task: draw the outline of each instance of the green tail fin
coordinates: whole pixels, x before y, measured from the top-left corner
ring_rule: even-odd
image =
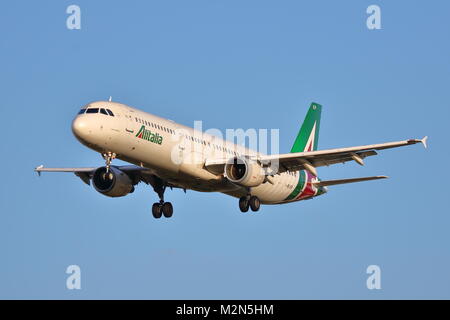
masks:
[[[322,106],[316,103],[312,103],[308,111],[304,121],[298,134],[293,146],[292,145],[291,153],[298,152],[302,152],[313,151],[317,150],[319,134],[321,113]]]

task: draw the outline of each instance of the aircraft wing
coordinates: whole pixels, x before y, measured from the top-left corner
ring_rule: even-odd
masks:
[[[147,168],[134,165],[117,166],[112,165],[110,166],[116,168],[124,172],[132,179],[134,185],[142,181],[147,184],[154,185],[155,173]],[[39,166],[34,169],[39,175],[43,172],[69,172],[73,173],[81,179],[85,184],[90,185],[93,173],[99,167],[85,167],[63,168],[47,168],[42,165]],[[170,182],[166,181],[166,185],[171,188],[177,188],[184,189],[184,188]]]
[[[365,164],[362,160],[368,156],[377,155],[377,150],[381,150],[400,147],[420,143],[422,143],[426,148],[427,136],[422,139],[410,139],[401,141],[376,144],[352,147],[332,149],[308,152],[303,152],[283,154],[278,155],[260,156],[253,159],[261,162],[265,166],[269,166],[278,160],[278,169],[276,173],[291,171],[306,170],[317,176],[316,167],[327,166],[338,163],[344,163],[348,161],[355,161],[361,165]]]
[[[77,176],[84,182],[90,186],[90,180],[93,174],[97,167],[85,167],[63,168],[47,168],[42,165],[39,166],[34,169],[39,175],[43,172],[69,172],[73,173]],[[136,183],[140,181],[148,182],[144,175],[144,173],[149,169],[133,165],[126,165],[124,166],[110,166],[116,168],[122,171],[127,173],[129,176],[133,178]]]
[[[259,162],[265,167],[270,167],[273,171],[267,173],[270,175],[281,173],[287,171],[293,171],[306,170],[317,176],[316,167],[327,166],[339,163],[344,163],[350,161],[355,161],[361,165],[365,165],[363,159],[369,156],[377,155],[376,151],[381,150],[400,147],[420,143],[427,147],[427,136],[422,139],[410,139],[401,141],[351,147],[324,150],[308,152],[303,152],[263,156],[250,157],[251,159]],[[219,173],[223,172],[223,167],[226,163],[226,159],[218,160],[207,160],[205,164],[206,169],[214,173]]]
[[[36,171],[39,175],[42,172],[64,172],[83,173],[91,173],[97,168],[95,167],[89,167],[69,168],[46,168],[42,165],[35,168],[35,173]]]
[[[83,173],[87,173],[91,174],[99,167],[81,167],[67,168],[69,167],[63,168],[47,168],[42,165],[39,166],[35,168],[35,170],[39,174],[42,172],[64,172]],[[125,172],[130,171],[142,171],[149,170],[145,168],[133,165],[117,166],[113,166],[113,165],[110,167],[114,167],[120,170]]]

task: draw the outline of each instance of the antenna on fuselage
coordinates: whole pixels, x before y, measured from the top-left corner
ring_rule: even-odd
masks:
[[[111,102],[112,100],[112,96],[110,96],[108,101]]]

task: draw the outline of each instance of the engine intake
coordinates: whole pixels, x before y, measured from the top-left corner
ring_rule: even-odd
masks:
[[[108,174],[106,168],[107,167],[100,167],[95,170],[92,178],[92,182],[95,189],[100,193],[107,196],[112,197],[121,197],[133,192],[134,188],[133,184],[130,178],[127,174],[120,170],[114,167],[110,167]]]
[[[265,180],[265,173],[262,167],[257,163],[246,159],[238,158],[233,158],[225,165],[225,169],[224,176],[232,182],[238,185],[248,187],[255,187],[261,185]]]

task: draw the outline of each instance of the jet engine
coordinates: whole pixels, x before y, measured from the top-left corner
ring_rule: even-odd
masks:
[[[95,189],[100,193],[106,196],[113,197],[121,197],[133,192],[134,188],[132,181],[128,175],[122,171],[114,167],[110,167],[108,173],[105,167],[98,167],[94,172],[92,178],[92,182]]]
[[[227,179],[236,184],[241,186],[248,187],[255,187],[261,185],[265,180],[265,173],[262,167],[258,163],[246,159],[238,158],[232,158],[225,166],[225,170],[224,174]]]

